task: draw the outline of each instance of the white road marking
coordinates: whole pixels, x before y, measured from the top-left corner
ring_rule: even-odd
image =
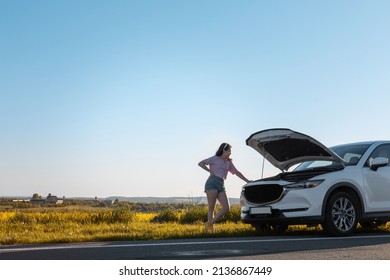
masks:
[[[360,236],[338,237],[325,237],[297,238],[291,238],[260,239],[253,239],[221,240],[216,240],[210,239],[206,241],[163,242],[157,243],[153,242],[149,243],[125,244],[117,244],[97,243],[95,242],[88,245],[82,244],[83,245],[78,244],[42,246],[33,247],[11,248],[0,248],[0,253],[13,252],[31,251],[50,250],[73,249],[109,248],[136,247],[166,246],[174,246],[193,245],[226,244],[253,243],[282,242],[290,242],[328,240],[336,240],[359,239],[367,239],[386,238],[390,238],[390,235],[368,235],[366,236]]]

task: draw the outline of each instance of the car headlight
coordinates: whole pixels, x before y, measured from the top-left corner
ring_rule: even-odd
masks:
[[[318,186],[325,180],[311,180],[307,181],[299,182],[283,186],[286,188],[289,189],[302,189],[313,188]]]

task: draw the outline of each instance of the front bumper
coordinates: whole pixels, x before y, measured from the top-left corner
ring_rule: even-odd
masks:
[[[263,203],[254,203],[252,198],[249,202],[246,196],[247,192],[242,192],[240,200],[241,206],[241,219],[244,223],[255,224],[315,224],[323,222],[323,218],[321,208],[321,203],[314,197],[322,197],[317,195],[318,189],[312,189],[294,190],[288,191],[283,188],[283,191],[276,189],[276,192],[280,195],[280,199]]]
[[[277,209],[271,209],[271,214],[250,214],[250,209],[245,208],[241,210],[241,218],[242,222],[255,225],[260,224],[286,224],[290,225],[309,224],[317,224],[323,222],[323,217],[320,215],[315,216],[305,215],[308,209],[303,208],[299,209],[291,209],[284,211]],[[294,213],[293,217],[288,215]]]

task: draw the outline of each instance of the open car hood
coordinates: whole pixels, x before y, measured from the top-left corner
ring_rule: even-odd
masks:
[[[340,162],[340,163],[345,164],[345,162],[340,157],[318,141],[307,135],[287,129],[281,128],[276,129],[270,129],[257,132],[253,134],[246,140],[246,144],[257,151],[273,165],[283,171],[287,170],[293,165],[307,161],[316,160],[324,160]]]

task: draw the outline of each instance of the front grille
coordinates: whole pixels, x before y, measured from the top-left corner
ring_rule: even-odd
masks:
[[[263,204],[275,201],[279,199],[282,196],[283,192],[283,187],[279,185],[275,184],[271,184],[273,185],[258,185],[248,186],[244,188],[243,192],[245,197],[248,202],[256,204]]]

